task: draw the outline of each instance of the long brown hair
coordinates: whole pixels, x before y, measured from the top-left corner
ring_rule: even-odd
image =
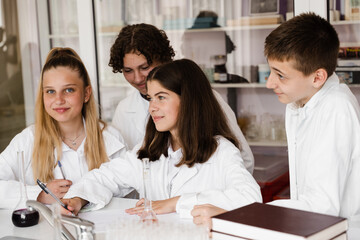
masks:
[[[217,141],[215,137],[220,135],[226,138],[239,148],[240,146],[238,141],[231,131],[228,125],[224,114],[212,90],[209,82],[200,67],[192,61],[187,59],[183,59],[167,63],[153,69],[147,77],[147,81],[157,81],[165,88],[180,95],[180,106],[177,123],[178,137],[183,153],[183,157],[176,167],[185,164],[191,168],[195,163],[203,163],[207,161],[216,150],[218,145]],[[150,161],[157,161],[163,153],[167,157],[167,151],[169,146],[171,135],[168,131],[164,132],[158,132],[151,117],[147,124],[145,138],[142,146],[138,152],[138,159],[149,158]]]
[[[60,66],[69,68],[78,72],[79,76],[84,81],[84,88],[91,85],[90,79],[86,69],[82,61],[76,52],[70,48],[53,48],[48,54],[47,58],[42,70],[40,82],[38,86],[38,90],[35,108],[35,133],[32,166],[34,178],[46,182],[54,179],[53,170],[56,165],[54,153],[55,149],[57,154],[56,158],[60,160],[62,152],[62,143],[60,130],[57,121],[50,116],[45,110],[44,104],[43,87],[43,76],[46,71]],[[107,125],[99,119],[96,103],[92,91],[89,100],[83,105],[82,114],[85,120],[86,128],[86,139],[84,147],[85,156],[87,160],[89,170],[100,167],[100,165],[108,160],[103,139],[102,132]],[[101,128],[99,123],[103,124]]]

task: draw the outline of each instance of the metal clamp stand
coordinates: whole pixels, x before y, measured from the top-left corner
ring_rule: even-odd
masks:
[[[64,223],[74,226],[76,229],[77,237],[75,238],[68,230],[63,224],[61,224],[62,229],[61,231],[63,240],[93,240],[95,239],[93,231],[94,227],[94,223],[77,217],[62,215],[62,217],[61,222]],[[33,200],[29,200],[26,202],[28,206],[32,207],[40,212],[52,227],[54,227],[53,219],[51,210],[43,204],[39,202]]]

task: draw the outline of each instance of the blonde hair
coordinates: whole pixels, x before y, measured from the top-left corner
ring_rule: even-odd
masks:
[[[84,83],[84,88],[91,85],[90,79],[86,69],[82,61],[76,52],[70,48],[53,48],[48,55],[42,71],[37,96],[35,108],[35,133],[32,166],[34,178],[46,182],[54,179],[53,170],[56,166],[54,150],[56,149],[57,154],[56,158],[60,161],[62,152],[62,143],[60,130],[57,121],[50,116],[45,110],[44,104],[43,87],[43,76],[46,71],[59,66],[66,67],[78,72],[80,77]],[[84,147],[85,157],[87,161],[89,171],[100,166],[104,162],[108,161],[108,159],[102,134],[102,132],[106,126],[106,123],[100,120],[98,114],[97,107],[92,91],[90,97],[83,106],[82,113],[86,126],[86,139]]]

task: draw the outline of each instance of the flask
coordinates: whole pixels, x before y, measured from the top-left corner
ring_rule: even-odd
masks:
[[[150,163],[148,158],[145,158],[141,161],[143,161],[143,175],[144,195],[144,209],[140,217],[140,220],[144,222],[157,222],[157,218],[155,213],[152,208],[151,197],[151,184],[150,167]]]
[[[27,227],[32,226],[38,224],[39,220],[39,212],[33,208],[26,205],[26,202],[28,198],[27,195],[25,179],[25,175],[24,158],[23,151],[19,151],[21,152],[17,152],[17,158],[19,169],[19,174],[20,194],[20,198],[12,214],[12,221],[15,226],[20,227]]]

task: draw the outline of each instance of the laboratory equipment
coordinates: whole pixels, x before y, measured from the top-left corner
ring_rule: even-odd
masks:
[[[141,221],[148,222],[157,222],[157,218],[155,213],[152,208],[151,197],[151,186],[150,163],[148,158],[145,158],[141,161],[143,161],[143,175],[144,195],[144,209],[140,217]]]
[[[94,223],[90,221],[77,217],[70,216],[66,215],[61,215],[61,234],[63,240],[94,240]],[[31,207],[38,210],[53,228],[57,226],[54,226],[53,214],[51,210],[43,204],[39,202],[32,200],[27,200],[26,204]],[[68,230],[63,224],[64,223],[73,226],[76,228],[77,237],[75,238]]]
[[[20,198],[12,214],[12,221],[15,226],[20,227],[27,227],[32,226],[38,224],[39,220],[39,215],[38,211],[37,211],[31,207],[26,206],[26,201],[28,200],[26,188],[25,177],[25,172],[23,151],[18,151],[17,154],[17,158],[19,169],[19,174],[20,194]]]

